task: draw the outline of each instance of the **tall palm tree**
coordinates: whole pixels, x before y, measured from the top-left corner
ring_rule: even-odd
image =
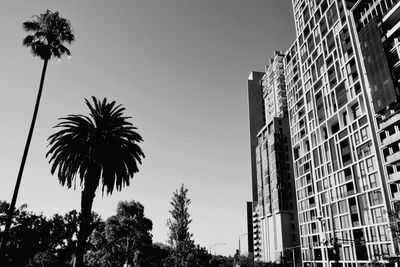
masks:
[[[85,98],[86,104],[90,111],[89,116],[81,115],[68,115],[55,127],[61,129],[48,138],[50,148],[45,157],[51,155],[48,163],[52,164],[51,173],[57,172],[59,182],[69,188],[79,179],[82,188],[81,203],[81,223],[78,238],[78,242],[76,254],[76,266],[83,266],[83,259],[84,249],[89,232],[92,206],[96,191],[101,181],[102,193],[111,194],[115,188],[119,191],[125,186],[129,186],[129,181],[138,170],[138,164],[144,158],[144,154],[138,144],[143,138],[134,130],[138,129],[132,125],[123,114],[124,108],[119,105],[115,105],[115,101],[108,103],[105,97],[102,102],[93,97],[93,105]]]
[[[40,57],[44,61],[37,98],[31,123],[20,166],[8,215],[5,228],[0,246],[0,259],[3,255],[3,251],[8,239],[9,230],[11,225],[11,221],[14,210],[25,164],[36,120],[46,72],[48,62],[52,57],[59,58],[64,54],[71,55],[70,51],[63,45],[66,43],[71,44],[75,38],[72,32],[70,23],[67,19],[60,17],[58,12],[52,12],[47,9],[46,13],[35,16],[30,20],[23,23],[23,29],[28,32],[31,33],[23,39],[23,45],[31,48],[32,55]]]

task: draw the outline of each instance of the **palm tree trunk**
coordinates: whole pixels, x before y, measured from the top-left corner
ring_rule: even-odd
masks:
[[[84,267],[83,261],[83,257],[85,253],[85,249],[87,237],[90,235],[90,225],[92,221],[92,206],[95,195],[95,192],[99,183],[99,177],[90,177],[90,176],[85,179],[85,183],[81,198],[81,220],[79,232],[78,236],[78,240],[76,252],[76,264],[74,267]]]
[[[23,155],[20,166],[11,202],[6,221],[5,229],[2,235],[2,239],[0,245],[0,260],[5,256],[4,253],[6,245],[8,241],[12,218],[14,211],[18,194],[23,172],[30,144],[32,137],[38,111],[44,83],[45,76],[48,62],[49,59],[44,59],[44,62],[41,77],[40,83],[33,115],[28,135],[24,150]]]

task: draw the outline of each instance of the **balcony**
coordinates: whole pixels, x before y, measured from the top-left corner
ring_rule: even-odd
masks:
[[[396,161],[399,161],[400,159],[400,151],[399,151],[395,153],[386,157],[386,163],[392,163]]]
[[[400,120],[400,113],[397,113],[393,115],[387,119],[383,121],[379,124],[379,128],[382,129],[383,129],[391,125],[399,120]]]
[[[391,144],[399,140],[400,140],[400,133],[398,132],[397,132],[392,135],[386,138],[382,141],[382,146],[385,147],[386,147]]]
[[[390,184],[391,183],[400,183],[400,172],[396,172],[394,173],[393,173],[388,176]]]

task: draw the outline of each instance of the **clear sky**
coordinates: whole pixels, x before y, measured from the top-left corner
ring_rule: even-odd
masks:
[[[213,248],[213,252],[225,255],[234,254],[240,234],[246,233],[246,201],[251,199],[251,187],[247,92],[246,83],[251,70],[263,70],[267,59],[272,56],[274,50],[288,49],[294,40],[291,0],[131,0],[109,1],[102,0],[68,1],[0,1],[0,30],[1,34],[0,65],[0,167],[1,171],[0,198],[10,202],[36,98],[42,64],[42,60],[32,57],[29,50],[21,45],[25,34],[20,25],[33,15],[43,13],[48,9],[54,11],[71,21],[76,39],[71,48],[72,58],[49,63],[39,114],[23,177],[17,204],[28,203],[28,209],[50,215],[80,208],[80,190],[69,190],[59,185],[57,177],[50,174],[50,167],[45,156],[48,136],[53,133],[58,118],[69,114],[88,113],[83,99],[93,96],[115,100],[126,108],[126,115],[132,116],[132,121],[144,139],[142,146],[146,156],[138,174],[133,179],[130,187],[104,197],[98,192],[92,209],[106,218],[114,213],[118,201],[135,199],[145,205],[145,213],[153,222],[153,241],[164,242],[168,239],[166,222],[169,217],[170,201],[173,193],[184,182],[192,202],[190,210],[193,221],[190,228],[196,242],[207,248],[216,243],[226,243]],[[241,237],[242,250],[247,251],[246,237]]]

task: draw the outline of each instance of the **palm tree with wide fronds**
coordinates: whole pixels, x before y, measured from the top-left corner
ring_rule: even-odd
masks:
[[[69,56],[71,55],[70,51],[63,45],[67,43],[71,44],[75,38],[70,23],[67,19],[60,17],[58,12],[52,12],[47,9],[46,13],[35,16],[30,20],[23,23],[23,29],[30,33],[30,34],[23,39],[23,45],[31,48],[32,55],[40,57],[43,61],[43,65],[39,88],[33,115],[19,170],[13,195],[0,246],[0,258],[4,256],[3,253],[4,248],[8,240],[8,235],[20,185],[25,164],[36,120],[46,72],[48,61],[52,58],[60,58],[65,54]]]
[[[137,163],[141,164],[144,154],[138,144],[143,138],[136,132],[136,128],[128,121],[129,117],[123,115],[124,108],[114,102],[108,103],[106,99],[101,101],[93,97],[93,105],[85,98],[86,104],[90,111],[89,116],[81,115],[69,115],[61,120],[57,126],[60,130],[48,138],[50,148],[46,155],[50,157],[49,161],[52,165],[51,174],[57,173],[59,182],[69,188],[79,179],[82,188],[81,203],[81,223],[78,238],[78,242],[76,254],[76,266],[83,266],[83,259],[84,249],[89,232],[92,206],[96,191],[101,183],[102,193],[111,194],[115,188],[118,192],[125,186],[129,186],[130,178],[139,171]]]

